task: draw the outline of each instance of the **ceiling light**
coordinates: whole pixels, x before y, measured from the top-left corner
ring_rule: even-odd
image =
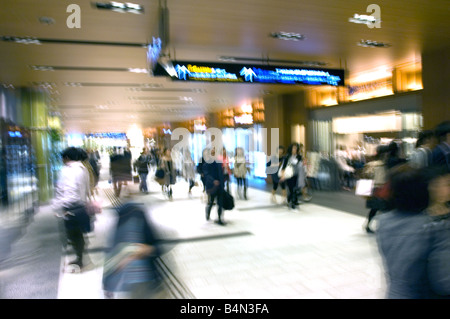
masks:
[[[221,61],[228,62],[236,62],[236,59],[233,57],[223,56],[219,56],[219,58],[217,58]]]
[[[317,61],[308,61],[288,60],[272,59],[266,58],[262,58],[242,57],[220,56],[219,55],[218,60],[222,61],[233,62],[237,62],[244,61],[249,62],[262,63],[266,64],[273,63],[292,64],[305,66],[316,67],[322,67],[328,64],[329,63]]]
[[[391,46],[391,44],[387,43],[380,42],[369,40],[362,40],[356,44],[359,46],[365,47],[380,48],[386,48]]]
[[[65,86],[74,87],[82,87],[82,84],[78,82],[65,82],[64,84]]]
[[[148,70],[147,69],[137,68],[128,68],[128,71],[134,73],[148,73]]]
[[[6,36],[2,36],[1,39],[2,41],[19,43],[24,44],[32,44],[39,45],[43,44],[36,38],[30,37],[22,37]]]
[[[37,66],[34,65],[30,66],[30,68],[36,71],[54,71],[54,68],[50,66]]]
[[[98,9],[102,9],[109,10],[122,13],[128,13],[141,14],[145,11],[142,5],[131,3],[124,3],[113,1],[106,3],[96,2],[92,5]]]
[[[305,38],[305,36],[301,34],[297,33],[281,32],[274,32],[269,35],[272,37],[278,39],[284,40],[297,41],[304,40]]]
[[[39,21],[41,24],[50,25],[51,25],[55,23],[55,20],[54,19],[50,17],[42,16],[43,17],[39,17]]]
[[[358,24],[367,24],[365,25],[373,24],[377,22],[382,22],[377,20],[374,16],[368,15],[364,15],[354,14],[354,17],[350,18],[349,17],[349,22],[355,23]]]

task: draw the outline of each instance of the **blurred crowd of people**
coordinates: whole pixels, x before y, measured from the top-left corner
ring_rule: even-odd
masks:
[[[369,226],[377,211],[381,211],[376,232],[377,243],[384,263],[388,285],[387,298],[409,299],[450,298],[450,131],[450,121],[445,121],[438,125],[434,131],[423,131],[417,141],[416,148],[410,158],[401,158],[398,154],[398,146],[394,141],[386,146],[378,146],[375,160],[367,166],[365,174],[374,180],[373,192],[366,200],[370,210],[365,228],[369,232],[374,232]]]
[[[345,187],[354,188],[355,171],[359,170],[358,178],[372,180],[372,191],[366,198],[366,206],[370,209],[364,227],[368,233],[376,233],[377,243],[384,262],[388,281],[388,298],[450,298],[450,124],[447,120],[433,130],[421,132],[414,151],[408,159],[400,156],[398,141],[377,147],[375,156],[366,163],[362,157],[352,165],[344,160],[344,149],[340,148],[336,155]],[[151,173],[169,200],[173,198],[173,187],[179,177],[184,178],[187,183],[187,194],[191,197],[193,187],[201,186],[205,205],[205,219],[210,220],[212,208],[217,207],[217,224],[225,226],[224,211],[234,208],[234,200],[230,186],[233,176],[236,183],[234,196],[248,201],[248,177],[251,166],[243,148],[237,148],[231,157],[224,148],[216,154],[217,149],[204,149],[202,159],[196,163],[187,149],[175,155],[170,147],[161,150],[144,148],[134,162],[128,148],[115,150],[110,156],[110,175],[115,195],[119,197],[123,186],[130,182],[139,183],[139,190],[144,194],[149,194],[148,179]],[[146,215],[146,206],[138,203],[128,202],[117,208],[118,220],[114,236],[105,262],[104,287],[107,297],[113,297],[116,293],[128,292],[131,297],[163,296],[162,280],[155,267],[155,262],[162,252],[157,233]],[[99,176],[99,153],[71,147],[61,153],[64,164],[58,181],[53,205],[64,225],[65,245],[71,245],[77,257],[67,265],[83,269],[83,253],[86,247],[84,235],[92,231],[95,218],[94,202]],[[308,170],[312,167],[303,154],[303,144],[293,143],[286,148],[280,145],[278,152],[268,159],[267,168],[268,179],[272,185],[271,201],[278,204],[277,191],[281,188],[282,202],[293,210],[302,202],[310,200]],[[373,219],[381,210],[376,230],[372,229]]]

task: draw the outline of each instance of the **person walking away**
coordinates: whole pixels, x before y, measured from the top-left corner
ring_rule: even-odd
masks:
[[[295,209],[297,205],[296,191],[298,179],[298,167],[302,162],[302,158],[300,154],[300,145],[297,143],[293,143],[288,147],[287,154],[283,162],[280,173],[280,182],[286,181],[287,186],[289,191],[287,199],[287,204],[291,209]]]
[[[160,257],[162,253],[160,242],[154,226],[146,216],[146,210],[143,204],[129,202],[117,208],[118,219],[109,249],[106,255],[102,282],[104,291],[107,298],[152,299],[165,298],[167,293],[164,287],[163,277],[156,266],[156,259]]]
[[[419,132],[419,136],[417,141],[415,150],[412,153],[409,159],[410,165],[415,168],[423,168],[428,167],[432,165],[432,147],[434,139],[434,133],[430,130]]]
[[[64,165],[61,171],[55,189],[55,197],[53,201],[53,207],[57,212],[56,216],[61,217],[63,220],[67,241],[74,248],[76,259],[69,262],[67,266],[74,267],[75,271],[83,269],[83,258],[85,246],[84,234],[91,231],[91,221],[86,210],[86,205],[90,189],[89,175],[86,169],[80,161],[81,156],[79,150],[74,147],[68,147],[61,154]],[[66,247],[66,242],[62,244]]]
[[[432,151],[432,166],[445,166],[449,172],[450,170],[450,121],[444,121],[438,125],[435,129],[435,136],[437,140],[438,144]]]
[[[189,185],[188,192],[188,196],[191,197],[192,195],[192,189],[195,185],[195,165],[192,158],[191,153],[187,148],[183,150],[183,161],[182,165],[183,171],[183,175],[185,179],[188,183]]]
[[[164,171],[164,184],[165,192],[170,200],[174,199],[173,198],[172,185],[176,184],[176,174],[174,164],[172,160],[170,148],[165,148],[163,152],[163,156],[161,162],[161,167]]]
[[[230,192],[230,188],[231,172],[230,164],[226,149],[224,147],[222,152],[222,156],[221,157],[219,156],[221,163],[222,163],[224,180],[226,187],[227,192]]]
[[[96,182],[96,175],[94,170],[90,163],[88,154],[84,149],[80,148],[78,148],[80,159],[79,159],[87,171],[89,175],[89,182],[90,180],[89,187],[89,197],[94,196],[95,192]]]
[[[99,193],[97,187],[100,177],[100,173],[99,160],[98,156],[96,152],[92,150],[89,150],[88,153],[88,161],[90,165],[92,168],[94,176],[94,192],[98,195]]]
[[[122,184],[121,164],[123,155],[122,155],[118,153],[118,149],[116,148],[113,153],[110,157],[110,169],[111,181],[113,185],[114,193],[116,197],[119,197],[121,192]]]
[[[202,201],[205,201],[205,196],[208,203],[208,195],[206,192],[206,186],[205,180],[204,173],[203,169],[204,165],[209,158],[209,148],[205,148],[202,153],[202,157],[199,162],[197,166],[197,172],[200,176],[200,179],[202,183],[203,187],[203,196]]]
[[[339,146],[339,149],[337,150],[335,159],[338,165],[339,171],[341,186],[344,190],[350,191],[353,186],[353,182],[355,170],[356,169],[352,167],[348,164],[350,161],[350,157],[348,153],[345,149],[344,146]]]
[[[237,181],[237,195],[239,198],[243,198],[247,201],[247,173],[249,169],[245,156],[243,148],[237,147],[235,153],[233,173]],[[242,192],[242,197],[241,195]]]
[[[377,234],[377,245],[382,258],[387,280],[387,299],[421,299],[450,298],[450,252],[449,245],[450,239],[448,222],[441,223],[433,220],[427,212],[430,200],[429,193],[429,180],[424,172],[406,165],[399,165],[392,170],[389,179],[391,187],[391,197],[393,209],[380,216]]]
[[[225,225],[223,218],[223,195],[225,191],[225,182],[223,166],[220,161],[220,157],[215,157],[215,150],[214,147],[211,151],[211,159],[207,162],[202,165],[202,169],[204,174],[205,185],[206,191],[209,196],[209,198],[206,209],[206,220],[209,220],[212,207],[217,200],[217,207],[218,219],[216,222],[220,225]]]
[[[147,178],[149,173],[150,159],[150,157],[147,149],[145,147],[136,161],[135,165],[135,169],[137,172],[139,176],[140,180],[139,190],[143,193],[148,194]]]
[[[132,156],[131,152],[128,147],[123,150],[123,156],[121,159],[121,172],[122,186],[125,186],[125,188],[128,192],[128,183],[133,181],[132,174]]]
[[[281,182],[278,175],[281,167],[283,163],[285,155],[285,150],[284,146],[279,146],[277,155],[272,155],[272,156],[266,166],[271,170],[269,171],[274,173],[269,173],[272,183],[271,200],[273,203],[277,203],[276,196],[276,191],[280,185],[282,192],[283,201],[287,201],[286,186],[285,182]],[[273,165],[278,161],[278,165],[274,169]],[[276,160],[275,156],[279,156]]]
[[[401,150],[399,145],[394,141],[393,141],[389,143],[386,158],[386,165],[388,169],[391,169],[396,166],[399,165],[403,164],[407,162],[404,158],[400,156],[400,152]]]
[[[373,185],[372,194],[385,185],[387,181],[387,169],[385,161],[386,156],[388,149],[387,145],[379,145],[376,150],[376,153],[374,159],[366,164],[362,174],[363,177],[369,179],[373,180]],[[371,227],[371,223],[374,218],[379,210],[385,208],[380,205],[383,202],[373,196],[369,196],[371,197],[366,198],[366,207],[370,209],[364,227],[367,233],[374,233]]]

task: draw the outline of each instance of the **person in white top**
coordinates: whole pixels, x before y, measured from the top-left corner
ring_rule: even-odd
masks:
[[[83,265],[82,259],[85,246],[84,233],[91,232],[91,222],[86,210],[86,204],[88,199],[90,182],[89,179],[89,173],[80,160],[80,150],[71,146],[61,153],[64,165],[60,172],[59,178],[55,188],[55,197],[53,203],[53,207],[57,212],[57,216],[63,217],[66,234],[68,240],[73,247],[77,258],[68,265],[76,265],[81,269]]]

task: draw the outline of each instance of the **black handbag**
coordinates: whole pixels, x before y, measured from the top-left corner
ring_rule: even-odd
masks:
[[[235,205],[234,204],[234,199],[232,195],[229,192],[225,191],[223,193],[223,209],[226,210],[231,210],[233,209]]]
[[[157,169],[155,174],[156,178],[161,179],[163,179],[165,175],[165,174],[164,170],[160,168],[161,169]]]

